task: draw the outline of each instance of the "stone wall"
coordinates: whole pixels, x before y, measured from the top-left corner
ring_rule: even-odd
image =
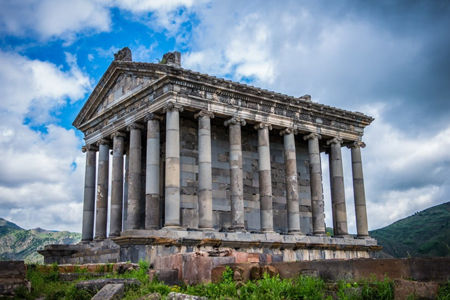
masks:
[[[0,297],[4,295],[6,296],[10,296],[14,295],[14,290],[20,286],[23,286],[30,289],[31,285],[29,281],[26,278],[26,270],[25,266],[24,261],[0,261]]]
[[[198,174],[197,121],[193,119],[180,118],[181,209],[181,220],[183,228],[198,228],[198,200],[197,196]],[[225,229],[231,226],[230,211],[230,177],[228,127],[223,126],[223,119],[212,119],[212,163],[213,197],[213,216],[214,228],[218,230]],[[243,166],[245,225],[247,231],[260,231],[260,216],[257,132],[251,123],[242,128],[242,144]],[[274,229],[279,232],[287,233],[287,220],[285,174],[283,138],[279,134],[279,130],[273,129],[270,134],[271,176],[272,182],[274,225]],[[303,233],[308,234],[312,233],[312,223],[308,149],[307,143],[298,137],[296,138],[298,183],[301,227]]]

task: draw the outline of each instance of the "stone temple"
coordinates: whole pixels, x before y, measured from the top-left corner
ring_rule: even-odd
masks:
[[[364,128],[374,120],[370,116],[312,102],[310,96],[293,97],[181,68],[181,56],[179,52],[166,53],[160,63],[133,62],[131,51],[125,48],[120,50],[72,124],[84,133],[86,144],[83,149],[86,155],[82,240],[79,245],[52,245],[39,252],[45,256],[45,262],[74,263],[130,261],[136,262],[142,259],[152,262],[156,257],[169,254],[230,248],[249,253],[265,253],[277,255],[286,261],[341,258],[373,257],[380,248],[375,240],[369,237],[361,153]],[[342,164],[341,151],[351,151],[354,199],[356,214],[357,236],[348,234],[345,186]],[[321,152],[327,153],[330,169],[331,199],[324,199],[321,160]],[[326,235],[324,205],[331,205],[334,235]]]

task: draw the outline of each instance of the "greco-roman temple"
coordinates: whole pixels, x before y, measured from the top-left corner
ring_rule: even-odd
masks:
[[[52,245],[39,252],[45,256],[45,262],[74,263],[152,260],[161,255],[216,249],[231,248],[246,252],[278,254],[285,261],[343,258],[372,258],[380,248],[375,239],[369,238],[361,150],[365,145],[362,140],[364,129],[374,119],[359,112],[352,112],[312,102],[309,95],[294,97],[183,69],[179,52],[166,53],[159,63],[132,62],[131,50],[125,48],[119,51],[72,124],[84,133],[86,145],[82,148],[86,158],[82,234],[82,242],[77,245]],[[353,184],[357,236],[349,235],[345,191],[345,186]],[[324,205],[331,206],[333,235],[326,234]],[[330,180],[322,180],[321,152],[328,155]],[[351,151],[351,166],[342,166],[342,151]],[[353,182],[344,182],[343,167],[352,169]],[[323,187],[330,182],[331,199],[324,199]]]

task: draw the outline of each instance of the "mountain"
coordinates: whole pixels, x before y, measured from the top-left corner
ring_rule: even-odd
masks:
[[[0,260],[24,260],[28,262],[39,262],[43,263],[43,257],[35,251],[49,244],[71,244],[78,243],[81,239],[81,234],[64,231],[59,232],[55,231],[50,231],[39,228],[28,230],[23,229],[17,225],[2,218],[0,218]]]
[[[370,236],[374,237],[383,248],[383,252],[397,258],[406,257],[436,257],[450,256],[450,201],[416,213],[413,215],[395,222],[389,226],[376,230],[370,232]]]

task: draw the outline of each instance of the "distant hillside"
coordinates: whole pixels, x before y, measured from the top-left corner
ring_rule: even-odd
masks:
[[[450,202],[432,207],[401,220],[397,221],[389,226],[376,230],[370,232],[370,236],[375,237],[383,248],[383,252],[398,258],[403,257],[431,257],[436,256],[441,257],[446,256],[450,256]]]
[[[28,262],[43,262],[43,257],[35,251],[49,244],[69,244],[78,243],[81,238],[81,234],[64,231],[60,232],[53,231],[49,231],[39,228],[28,230],[23,229],[11,222],[0,218],[0,260],[24,260]]]

